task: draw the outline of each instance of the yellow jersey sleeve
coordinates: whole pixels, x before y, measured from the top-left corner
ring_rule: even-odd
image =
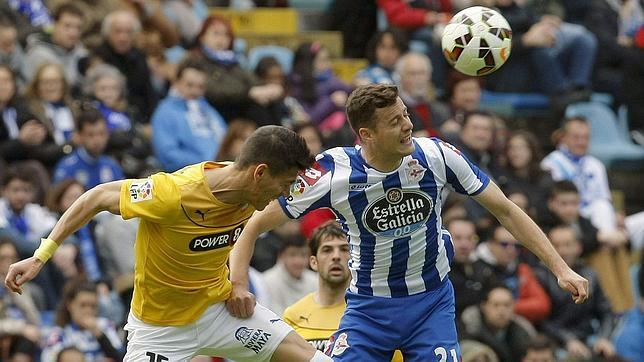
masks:
[[[163,173],[158,173],[144,179],[129,179],[124,181],[121,186],[120,195],[120,211],[123,219],[127,219],[138,217],[155,223],[162,224],[172,223],[174,219],[178,216],[181,209],[181,195],[177,185],[169,174]]]

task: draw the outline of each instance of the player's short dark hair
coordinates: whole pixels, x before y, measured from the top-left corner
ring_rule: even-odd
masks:
[[[315,160],[308,148],[304,139],[293,131],[281,126],[275,126],[271,125],[258,128],[245,142],[235,163],[238,168],[246,168],[255,165],[262,164],[266,164],[273,175],[282,173],[288,170],[295,168],[299,170],[303,170],[311,166]]]
[[[83,102],[79,108],[79,113],[76,122],[76,127],[78,132],[82,132],[86,125],[92,125],[101,122],[106,122],[101,112],[94,105],[89,102]]]
[[[377,109],[389,107],[396,103],[398,96],[398,88],[394,85],[374,84],[359,87],[352,92],[348,98],[346,111],[348,120],[353,130],[357,135],[360,128],[374,128],[375,124],[374,114]]]
[[[59,21],[61,17],[65,14],[69,14],[84,19],[84,15],[81,9],[76,5],[71,2],[66,2],[68,3],[64,3],[57,7],[53,15],[54,21]]]
[[[549,199],[553,199],[557,196],[564,193],[571,193],[580,194],[576,186],[572,181],[566,180],[560,180],[562,181],[557,181],[553,183],[552,187],[551,187],[548,195]]]
[[[204,60],[196,58],[188,57],[179,63],[177,67],[176,75],[176,79],[180,79],[185,71],[188,69],[192,69],[198,71],[202,73],[207,74],[207,66]]]
[[[328,220],[317,228],[309,239],[308,243],[310,250],[312,256],[316,256],[319,247],[322,240],[333,238],[337,238],[346,239],[347,237],[346,233],[338,223],[337,221],[333,220]]]

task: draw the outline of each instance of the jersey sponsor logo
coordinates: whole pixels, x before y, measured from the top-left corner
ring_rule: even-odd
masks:
[[[387,190],[384,196],[369,204],[363,213],[362,218],[362,222],[371,233],[376,235],[388,237],[403,237],[411,234],[420,228],[426,223],[430,216],[433,206],[433,201],[426,193],[416,190],[412,190],[404,191],[398,188],[392,188]]]
[[[341,355],[346,349],[350,347],[349,343],[348,342],[348,337],[347,333],[342,332],[344,333],[340,333],[335,341],[331,342],[333,343],[333,348],[331,353],[331,357]]]
[[[367,189],[375,184],[367,183],[360,183],[358,184],[349,184],[349,191],[361,191]]]
[[[219,233],[199,236],[191,240],[189,244],[189,250],[199,252],[212,250],[233,245],[240,235],[243,229],[243,226],[239,226],[231,230]]]
[[[147,180],[132,183],[129,189],[130,197],[132,203],[135,203],[148,200],[152,200],[153,198],[152,190],[153,186],[153,180],[149,179],[145,179]]]
[[[266,332],[261,329],[254,329],[243,326],[236,330],[235,334],[235,338],[243,344],[247,348],[253,351],[258,354],[267,342],[271,334]]]

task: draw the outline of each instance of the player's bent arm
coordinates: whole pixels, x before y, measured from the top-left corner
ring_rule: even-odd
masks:
[[[569,268],[553,247],[545,235],[529,216],[521,209],[506,197],[496,184],[491,181],[484,191],[474,197],[474,199],[494,215],[501,224],[525,246],[532,252],[559,278]]]
[[[229,261],[230,267],[230,279],[233,285],[248,288],[248,273],[250,262],[257,238],[261,234],[275,228],[284,223],[289,219],[282,209],[277,200],[273,200],[264,210],[255,212],[248,222],[237,240],[231,253]]]

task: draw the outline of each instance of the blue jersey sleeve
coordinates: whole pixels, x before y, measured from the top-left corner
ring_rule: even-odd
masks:
[[[473,196],[478,194],[486,188],[490,181],[489,177],[475,165],[468,160],[457,148],[450,144],[440,140],[436,141],[444,157],[445,162],[447,183],[451,185],[456,192],[466,195]]]
[[[331,207],[330,202],[331,181],[333,174],[333,158],[329,155],[321,154],[316,157],[316,162],[309,168],[300,174],[292,186],[288,197],[280,196],[279,202],[286,215],[292,218],[298,218],[303,215],[312,210],[323,207]]]

